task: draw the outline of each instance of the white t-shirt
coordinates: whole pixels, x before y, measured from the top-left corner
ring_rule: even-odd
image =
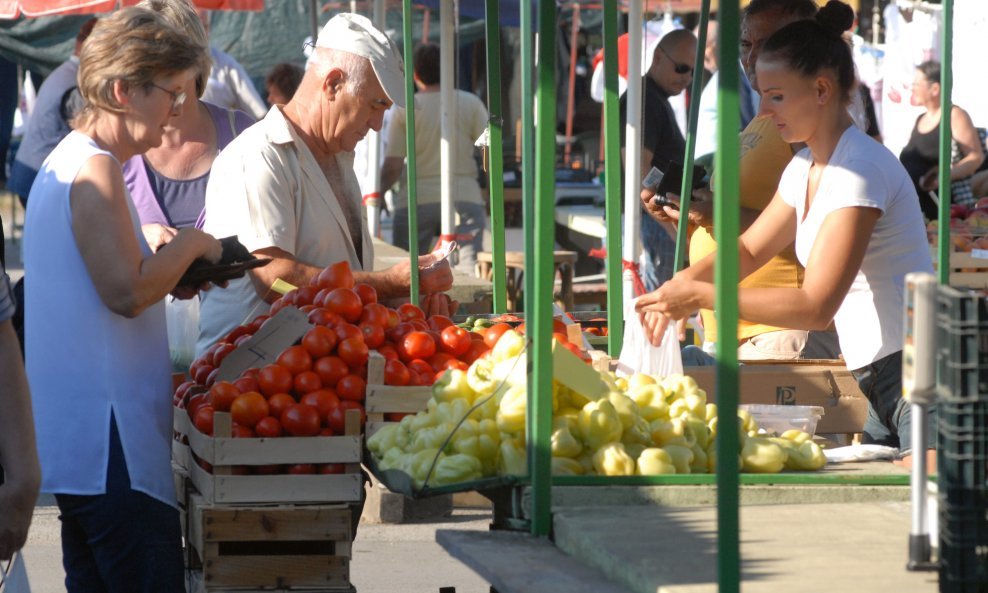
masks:
[[[861,266],[834,319],[844,357],[849,369],[861,368],[903,348],[903,308],[904,276],[910,272],[933,272],[923,219],[913,184],[897,158],[888,150],[854,126],[850,126],[841,137],[821,178],[815,198],[804,220],[805,198],[812,157],[808,148],[800,151],[787,167],[780,181],[779,192],[783,200],[795,209],[797,218],[796,255],[801,264],[806,266],[821,226],[830,212],[849,207],[877,208],[881,211]]]
[[[215,158],[206,192],[204,231],[218,238],[236,235],[249,252],[275,246],[293,255],[298,261],[322,268],[338,261],[348,261],[353,270],[372,270],[374,258],[372,239],[367,231],[366,210],[361,207],[360,189],[353,171],[353,152],[341,152],[336,157],[346,195],[342,201],[338,198],[311,151],[298,136],[279,108],[274,106],[266,117],[240,134]],[[227,288],[216,287],[201,294],[200,332],[196,350],[200,354],[238,325],[268,312],[270,306],[258,296],[250,279],[246,277],[230,281]],[[355,244],[361,246],[362,258],[358,258]],[[359,216],[360,220],[351,225],[353,216]],[[349,218],[344,212],[344,207],[351,212]]]
[[[456,109],[455,140],[453,154],[453,201],[481,202],[482,198],[477,178],[478,173],[474,153],[474,143],[486,128],[488,117],[487,111],[483,103],[477,96],[458,89],[455,94]],[[439,203],[441,186],[441,93],[437,92],[419,93],[415,96],[415,134],[416,150],[417,198],[418,204]],[[406,141],[406,110],[396,109],[389,126],[386,157],[405,157],[407,148]]]

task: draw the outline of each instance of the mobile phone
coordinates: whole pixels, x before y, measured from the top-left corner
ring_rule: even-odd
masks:
[[[675,210],[679,210],[680,207],[678,203],[668,199],[663,195],[657,195],[652,198],[652,203],[657,206],[662,207],[669,207]]]

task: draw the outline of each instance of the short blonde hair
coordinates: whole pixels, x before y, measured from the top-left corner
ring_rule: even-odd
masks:
[[[196,91],[197,97],[201,97],[205,91],[212,65],[212,60],[209,49],[208,36],[195,8],[189,0],[142,0],[137,5],[157,13],[176,29],[187,34],[192,42],[200,46],[202,53],[196,79]]]
[[[176,74],[199,66],[200,48],[156,13],[143,8],[133,7],[119,10],[110,16],[101,19],[84,45],[80,57],[78,87],[85,104],[73,123],[74,127],[81,127],[93,122],[101,111],[121,113],[122,108],[114,96],[114,83],[120,80],[128,89],[141,88],[150,91],[154,78]]]

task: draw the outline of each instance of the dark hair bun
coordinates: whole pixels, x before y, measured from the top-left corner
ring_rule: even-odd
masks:
[[[854,13],[852,8],[847,4],[838,0],[830,0],[824,7],[820,9],[816,16],[816,21],[829,31],[838,36],[850,29],[854,21]]]

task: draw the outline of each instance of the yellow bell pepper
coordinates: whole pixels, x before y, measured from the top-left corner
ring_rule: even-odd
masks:
[[[525,385],[516,385],[509,388],[501,398],[496,417],[497,426],[503,433],[524,433],[527,403],[527,391]]]
[[[692,460],[690,464],[691,473],[697,474],[708,473],[708,460],[706,450],[697,443],[691,449],[693,456]]]
[[[611,390],[606,397],[614,407],[624,429],[631,427],[640,416],[639,410],[637,405],[629,396]]]
[[[621,443],[610,442],[605,444],[596,451],[593,456],[593,462],[595,470],[599,475],[612,476],[621,476],[634,475],[636,466],[635,461],[627,452]]]
[[[579,461],[571,458],[559,457],[551,457],[551,474],[555,476],[563,476],[584,475],[584,468]]]
[[[692,473],[691,465],[693,461],[693,452],[692,448],[680,445],[666,445],[661,447],[670,457],[676,469],[676,473],[683,474],[687,474]]]
[[[650,423],[651,435],[654,444],[660,447],[673,444],[680,445],[690,448],[696,441],[696,437],[691,428],[682,418],[675,418],[671,420],[656,420]]]
[[[462,454],[445,455],[438,461],[429,480],[429,484],[433,486],[440,486],[473,481],[482,478],[482,464],[478,459],[470,455]]]
[[[777,473],[784,468],[786,460],[786,453],[779,445],[765,438],[759,437],[749,437],[745,442],[744,447],[741,452],[742,464],[743,471],[754,473]]]
[[[438,449],[432,448],[427,448],[405,456],[403,466],[400,468],[411,477],[413,484],[416,488],[422,488],[430,476],[430,471],[434,471],[434,464],[438,463],[438,458],[442,456]]]
[[[475,400],[476,392],[471,388],[467,379],[467,373],[458,369],[450,369],[441,378],[434,383],[432,389],[433,399],[439,402],[448,402],[454,400],[461,399],[471,403]]]
[[[551,452],[554,457],[575,458],[582,452],[583,447],[579,440],[574,436],[568,427],[564,426],[554,430],[551,437]]]
[[[388,450],[394,448],[396,444],[397,434],[400,429],[400,424],[385,425],[373,435],[367,439],[367,446],[368,450],[380,457]]]
[[[447,440],[452,432],[454,425],[443,423],[432,427],[424,428],[413,434],[408,450],[412,453],[426,449],[442,449],[448,444]]]
[[[671,456],[661,448],[651,447],[643,450],[638,456],[636,466],[636,474],[641,475],[657,475],[676,474],[676,469]]]
[[[493,348],[490,357],[496,362],[510,359],[516,357],[524,351],[526,344],[525,337],[513,330],[506,330],[500,337]]]
[[[452,399],[454,400],[440,402],[436,407],[435,414],[439,424],[450,424],[455,425],[468,415],[471,408],[471,403],[465,399]]]
[[[511,438],[513,439],[502,439],[500,445],[500,454],[498,464],[498,474],[505,475],[525,476],[528,474],[527,467],[527,453],[525,447],[524,442],[519,439]]]
[[[488,358],[479,358],[471,364],[467,372],[466,378],[468,387],[476,394],[474,398],[493,394],[501,382],[494,375],[494,362]]]
[[[605,444],[619,441],[622,435],[623,429],[621,421],[613,405],[606,399],[588,402],[581,411],[578,419],[579,435],[584,444],[592,450],[600,449]]]
[[[661,386],[653,383],[654,384],[643,384],[629,390],[628,394],[638,407],[641,416],[646,420],[650,422],[659,419],[669,419],[670,409],[669,405],[665,400],[665,392]]]

